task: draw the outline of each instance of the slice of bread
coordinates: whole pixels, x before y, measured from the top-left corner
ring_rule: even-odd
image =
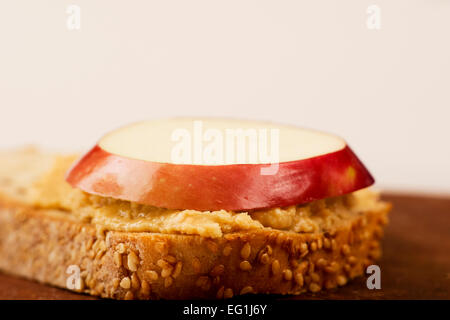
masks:
[[[344,285],[349,279],[362,275],[366,267],[374,262],[380,255],[380,242],[390,205],[386,204],[353,216],[346,221],[325,232],[298,233],[267,228],[243,232],[227,233],[220,237],[212,238],[195,235],[141,232],[124,232],[109,230],[100,225],[80,220],[68,211],[36,208],[28,200],[28,193],[37,177],[52,166],[53,157],[34,150],[0,153],[0,267],[2,271],[53,285],[107,298],[124,299],[162,299],[225,298],[247,293],[299,294],[306,291],[316,292]],[[76,277],[79,270],[79,281]]]

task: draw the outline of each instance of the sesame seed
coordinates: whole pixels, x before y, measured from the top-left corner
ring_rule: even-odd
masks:
[[[296,283],[301,287],[303,286],[304,282],[303,274],[299,272],[297,272],[296,274],[295,272],[294,278]]]
[[[85,247],[86,251],[89,251],[92,247],[93,243],[93,239],[91,238],[90,237],[86,243],[85,242]]]
[[[347,282],[347,278],[345,276],[341,275],[339,275],[338,277],[337,275],[336,281],[339,286],[342,286],[346,284]]]
[[[206,276],[201,276],[197,279],[196,284],[196,286],[199,287],[203,286],[205,282],[209,280],[210,279]]]
[[[280,269],[280,264],[278,260],[274,260],[272,263],[271,270],[272,268],[272,273],[275,275],[279,273]]]
[[[311,273],[313,273],[315,269],[315,264],[312,262],[311,261],[308,265],[309,269],[308,267],[308,272]]]
[[[284,269],[286,270],[283,270],[283,277],[286,281],[290,281],[292,278],[292,271],[288,269]]]
[[[107,249],[106,243],[105,241],[101,241],[99,245],[99,250],[102,251],[106,251]]]
[[[111,233],[107,232],[106,235],[106,239],[105,237],[106,243],[107,248],[110,248],[111,246]]]
[[[240,269],[244,271],[248,271],[252,269],[252,267],[249,261],[245,260],[240,263]]]
[[[225,269],[224,265],[221,264],[216,266],[211,270],[210,275],[213,276],[213,277],[222,275]]]
[[[127,265],[129,270],[134,272],[135,270],[136,272],[139,264],[139,259],[135,253],[134,252],[130,252],[128,255]]]
[[[168,277],[172,274],[173,270],[173,268],[174,267],[170,266],[169,267],[162,269],[161,273],[161,277],[163,278],[167,278]]]
[[[331,289],[336,287],[336,282],[332,279],[328,279],[330,280],[325,281],[324,285],[326,289]]]
[[[140,287],[140,282],[138,276],[137,277],[136,273],[133,273],[131,277],[131,286],[134,290],[138,290]]]
[[[357,260],[358,259],[354,256],[349,256],[347,259],[347,261],[350,262],[348,263],[352,265],[356,264]]]
[[[307,243],[302,243],[300,246],[300,252],[303,253],[307,252],[308,251],[308,247]]]
[[[323,243],[322,238],[319,238],[317,241],[317,245],[318,249],[321,249],[323,247]]]
[[[251,247],[249,243],[248,242],[242,247],[244,248],[242,248],[240,253],[242,258],[244,259],[248,259],[249,255],[250,257],[251,251]]]
[[[141,283],[141,291],[140,291],[142,295],[147,296],[151,295],[150,294],[151,288],[147,281],[143,280]]]
[[[301,251],[300,258],[304,258],[309,252],[309,250],[305,250],[307,251],[302,252]]]
[[[324,238],[323,243],[324,248],[327,249],[331,248],[331,243],[329,239],[328,238]]]
[[[310,250],[313,252],[317,250],[317,244],[316,242],[312,242],[310,245]]]
[[[247,286],[243,288],[240,292],[241,296],[242,295],[250,293],[253,293],[253,287],[251,286]]]
[[[349,245],[345,244],[342,247],[342,254],[346,256],[350,254],[350,249]]]
[[[100,244],[100,240],[98,238],[94,243],[92,247],[92,249],[95,251],[93,252],[97,252],[99,244]]]
[[[159,259],[156,264],[162,269],[167,269],[171,267],[172,267],[168,262],[163,259]]]
[[[318,268],[322,268],[326,266],[328,263],[326,259],[322,258],[318,259],[320,260],[317,260],[316,264]]]
[[[167,277],[166,279],[165,277],[164,286],[166,288],[172,285],[173,281],[174,280],[170,277]]]
[[[224,298],[227,299],[232,298],[234,294],[233,295],[233,290],[230,288],[228,288],[224,290]]]
[[[312,273],[310,273],[311,280],[315,282],[319,282],[320,280],[320,275],[318,273],[314,272]]]
[[[273,251],[271,246],[269,245],[266,246],[266,251],[268,255],[271,255]]]
[[[163,259],[172,264],[176,262],[177,261],[176,258],[170,255],[167,256]]]
[[[158,278],[158,273],[152,270],[147,270],[146,273],[150,280],[152,282],[156,281]]]
[[[337,243],[335,239],[332,239],[331,242],[331,248],[334,252],[337,248]]]
[[[309,290],[314,293],[318,292],[322,289],[321,288],[318,284],[313,282],[313,284],[312,282],[309,286]]]
[[[181,261],[177,262],[177,263],[175,267],[175,269],[172,275],[173,278],[177,278],[181,272],[182,268],[182,262]]]
[[[96,228],[96,236],[99,238],[104,238],[105,236],[106,229],[104,227],[98,226]]]
[[[94,288],[96,286],[96,282],[95,278],[90,278],[89,281],[86,281],[87,286],[90,288]]]
[[[223,252],[222,252],[225,257],[230,255],[231,251],[232,251],[232,247],[230,246],[226,246],[223,250]]]
[[[309,262],[307,261],[302,261],[299,265],[297,269],[298,271],[303,272],[308,268],[309,264]]]
[[[131,286],[131,282],[129,277],[124,277],[120,282],[120,287],[124,288],[125,289],[129,289]]]
[[[351,268],[350,264],[346,264],[344,265],[344,269],[348,274],[351,270]]]
[[[104,255],[106,251],[102,250],[99,250],[96,255],[95,258],[96,260],[100,260]]]
[[[216,296],[217,299],[222,299],[224,296],[224,286],[221,286],[218,290]]]
[[[331,262],[327,267],[324,268],[325,272],[329,273],[333,273],[337,272],[338,268],[339,268],[339,264],[335,261]]]
[[[120,283],[120,279],[116,278],[114,278],[112,284],[113,284],[113,288],[116,289],[118,288]]]
[[[264,264],[264,265],[269,263],[270,258],[269,257],[267,253],[265,253],[261,255],[259,261],[260,259],[260,263]]]
[[[203,291],[207,291],[209,290],[211,285],[211,281],[208,276],[202,276],[198,278],[196,282],[196,286],[201,288]]]

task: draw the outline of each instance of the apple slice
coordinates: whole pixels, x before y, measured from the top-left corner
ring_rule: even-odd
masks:
[[[66,179],[69,184],[88,193],[172,209],[192,209],[204,211],[221,209],[239,211],[293,205],[349,193],[373,184],[374,179],[343,139],[329,134],[307,129],[261,122],[211,119],[169,119],[141,122],[121,128],[106,135],[68,171]]]

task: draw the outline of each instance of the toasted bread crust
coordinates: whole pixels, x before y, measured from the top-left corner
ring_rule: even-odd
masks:
[[[90,223],[81,223],[64,211],[40,210],[5,199],[0,199],[0,269],[6,272],[60,287],[65,288],[71,275],[67,273],[67,268],[72,265],[80,267],[81,287],[73,290],[107,298],[122,299],[167,299],[228,298],[238,294],[253,293],[298,294],[307,291],[315,292],[343,285],[350,279],[362,275],[366,267],[381,255],[380,242],[390,206],[355,217],[348,224],[328,233],[297,233],[266,229],[258,231],[226,234],[219,238],[209,238],[193,235],[118,232],[105,230]]]

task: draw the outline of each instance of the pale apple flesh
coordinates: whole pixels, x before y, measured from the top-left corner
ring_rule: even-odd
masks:
[[[124,130],[125,134],[115,132],[106,136],[107,143],[103,140],[79,160],[67,174],[66,179],[69,184],[88,193],[160,207],[172,209],[191,209],[205,211],[221,210],[240,211],[293,205],[345,194],[370,186],[375,181],[362,163],[342,139],[313,132],[313,142],[297,140],[297,145],[291,139],[287,145],[280,140],[280,161],[276,173],[267,175],[261,174],[261,168],[269,165],[258,163],[246,163],[226,165],[172,164],[168,158],[153,160],[153,156],[162,156],[149,150],[143,157],[139,148],[145,148],[145,143],[152,144],[151,138],[157,131],[145,136],[141,130],[132,127],[131,131]],[[321,139],[326,148],[325,153],[311,156],[311,152],[320,149]],[[304,153],[304,156],[283,148],[289,148],[289,144]],[[280,139],[293,134],[289,130],[286,135],[281,126]],[[309,136],[311,132],[299,132],[296,138]],[[174,126],[186,125],[188,122],[176,122]],[[151,122],[146,125],[151,128],[155,123]],[[159,134],[157,142],[164,141]],[[292,157],[300,158],[292,161]],[[297,130],[309,131],[304,129],[292,129]]]
[[[302,160],[338,151],[344,148],[346,144],[344,140],[337,136],[318,131],[291,126],[255,121],[212,119],[200,119],[178,118],[136,123],[118,129],[107,134],[97,144],[104,150],[114,154],[129,158],[161,163],[194,164],[213,165],[271,163],[261,158],[259,152],[278,156],[277,162],[285,162]],[[173,156],[173,152],[182,143],[186,143],[188,158],[178,162]],[[216,147],[222,156],[214,164],[206,157],[206,149],[211,146]],[[243,157],[238,157],[239,147],[238,131],[245,136]],[[255,150],[251,151],[251,136],[255,141]],[[229,141],[232,146],[231,150],[227,148]],[[265,142],[260,147],[259,142]],[[272,135],[277,132],[277,136]],[[276,150],[271,149],[276,146]]]

